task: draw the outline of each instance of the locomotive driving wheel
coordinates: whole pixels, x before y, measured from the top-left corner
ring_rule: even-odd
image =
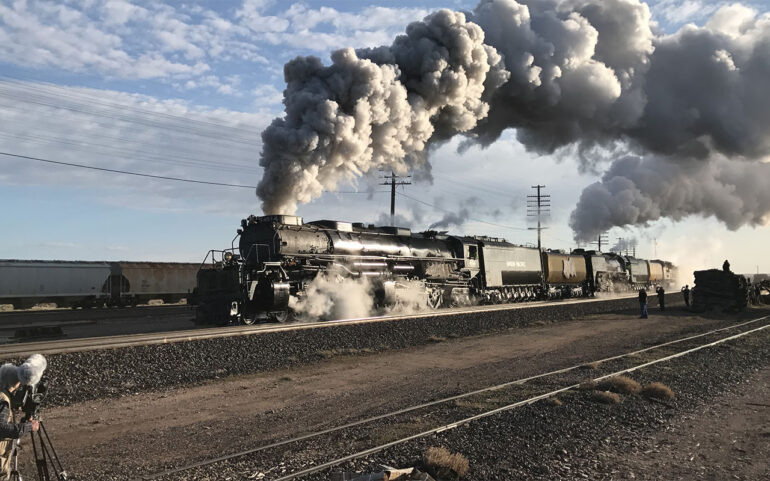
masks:
[[[282,323],[287,321],[289,317],[289,312],[286,310],[281,310],[283,311],[278,311],[269,313],[268,316],[271,321]]]

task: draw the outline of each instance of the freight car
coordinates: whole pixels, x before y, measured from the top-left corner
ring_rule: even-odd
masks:
[[[195,286],[200,264],[176,263],[121,262],[47,261],[35,260],[0,260],[0,304],[12,305],[15,309],[31,307],[43,303],[54,303],[59,307],[114,307],[131,306],[157,299],[170,303],[186,298]]]

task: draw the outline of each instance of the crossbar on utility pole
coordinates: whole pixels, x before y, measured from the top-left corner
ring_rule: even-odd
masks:
[[[537,191],[537,195],[528,195],[527,197],[528,217],[537,217],[537,228],[528,228],[531,230],[537,230],[538,236],[538,250],[542,251],[541,240],[541,231],[546,228],[541,226],[541,215],[550,213],[550,195],[542,194],[540,189],[544,189],[547,186],[538,184],[537,186],[530,186]]]
[[[411,178],[411,175],[403,176],[398,176],[393,172],[391,170],[391,174],[383,177],[386,181],[379,184],[382,185],[391,185],[391,202],[390,206],[391,226],[394,226],[395,208],[396,186],[401,185],[411,185],[411,182],[407,182],[399,179],[406,179]]]
[[[608,246],[607,245],[609,244],[608,235],[607,233],[600,233],[597,239],[597,241],[591,242],[597,244],[597,250],[602,253],[602,245]]]

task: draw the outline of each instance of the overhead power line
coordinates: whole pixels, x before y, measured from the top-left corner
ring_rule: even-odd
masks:
[[[66,99],[83,102],[93,105],[99,105],[104,107],[118,109],[123,112],[127,110],[147,115],[170,120],[177,120],[187,124],[197,124],[203,126],[218,128],[223,127],[250,135],[260,135],[260,131],[243,127],[226,125],[209,120],[193,119],[185,116],[156,111],[120,102],[115,102],[81,90],[76,90],[59,86],[54,84],[41,82],[33,82],[0,75],[0,88],[6,86],[31,93],[40,92],[44,94],[53,94],[56,99]]]
[[[225,183],[198,180],[142,173],[116,169],[112,169],[47,159],[36,157],[10,153],[0,151],[0,155],[17,158],[42,162],[52,164],[93,170],[105,172],[114,173],[165,180],[217,186],[241,188],[256,189],[257,186]],[[367,194],[388,192],[390,191],[333,191],[330,193],[341,194]]]
[[[135,176],[192,183],[210,185],[232,187],[255,189],[257,186],[253,186],[206,181],[180,178],[176,177],[155,175],[115,169],[111,169],[80,164],[52,160],[4,152],[0,151],[0,155],[42,162],[47,163],[87,169],[106,172],[116,173]]]
[[[80,104],[76,106],[63,104],[60,99],[42,96],[30,96],[25,98],[13,92],[3,91],[0,87],[0,97],[7,97],[11,102],[5,106],[19,109],[18,103],[20,102],[74,112],[78,114],[104,118],[125,123],[143,125],[149,127],[173,131],[189,136],[210,138],[222,142],[254,146],[260,145],[258,132],[252,138],[223,134],[222,129],[231,130],[231,126],[221,125],[218,131],[210,128],[197,128],[193,129],[191,125],[165,122],[146,117],[124,115],[121,111],[107,109],[103,111],[89,109],[86,104]]]

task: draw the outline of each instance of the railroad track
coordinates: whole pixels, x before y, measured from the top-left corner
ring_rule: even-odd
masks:
[[[170,304],[168,305],[151,305],[123,308],[66,309],[0,311],[0,327],[6,324],[22,321],[27,322],[55,322],[77,320],[97,320],[138,317],[172,315],[191,310],[192,306],[184,304]]]
[[[174,468],[138,478],[144,480],[176,479],[183,473],[214,467],[218,464],[263,455],[250,469],[252,473],[260,461],[271,460],[273,466],[277,466],[283,454],[277,451],[281,447],[293,458],[302,458],[303,448],[314,451],[312,443],[322,437],[327,448],[337,441],[340,452],[352,444],[366,444],[370,433],[402,421],[407,414],[429,420],[432,414],[439,413],[433,418],[434,426],[397,439],[355,451],[343,456],[320,460],[308,466],[306,461],[297,470],[274,477],[271,481],[289,481],[334,467],[422,437],[433,435],[487,417],[534,403],[567,391],[579,388],[585,377],[586,362],[564,368],[408,407],[391,412],[256,447],[246,450]],[[655,345],[595,361],[599,366],[606,366],[604,374],[591,378],[597,382],[612,377],[628,373],[683,356],[770,328],[770,315],[756,319]],[[446,423],[447,407],[458,401],[484,397],[493,393],[503,400],[502,405],[457,417]],[[274,451],[273,458],[268,457]]]
[[[443,309],[435,311],[424,311],[416,314],[375,316],[363,318],[326,321],[296,322],[280,324],[265,324],[249,326],[239,326],[202,328],[154,333],[121,335],[21,343],[0,345],[0,357],[22,357],[33,353],[52,354],[161,344],[228,337],[307,329],[327,328],[335,326],[361,324],[408,319],[425,318],[439,316],[454,316],[482,312],[514,310],[543,306],[602,302],[634,297],[633,295],[619,296],[611,298],[572,299],[555,302],[543,301],[525,303],[467,307],[458,309]]]

